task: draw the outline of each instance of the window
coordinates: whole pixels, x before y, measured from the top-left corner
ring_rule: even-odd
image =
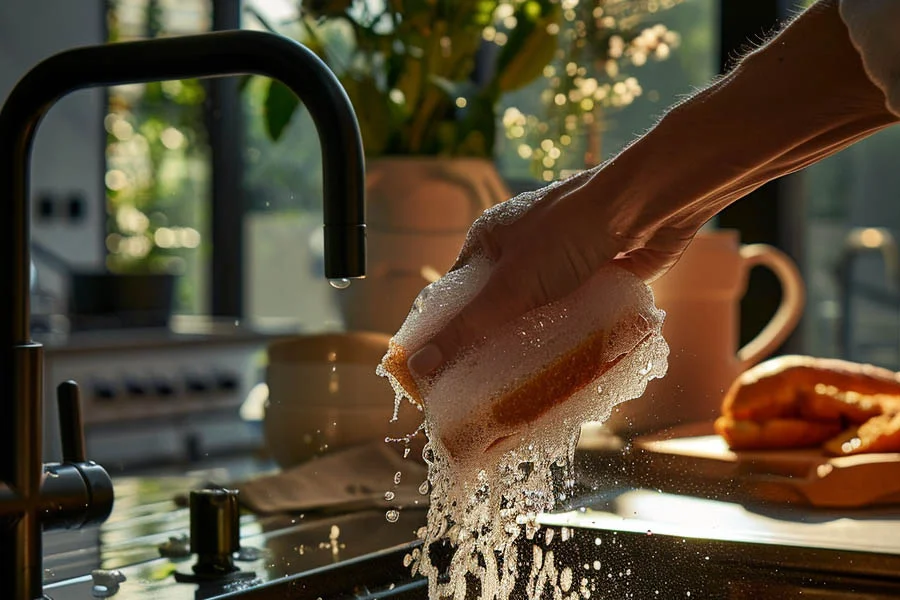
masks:
[[[114,270],[167,269],[182,273],[175,306],[178,313],[210,313],[212,286],[211,202],[213,153],[207,124],[208,86],[195,80],[111,88],[107,120],[108,264]],[[254,77],[243,81],[240,96],[243,128],[241,149],[243,193],[243,299],[231,304],[243,305],[243,315],[257,322],[291,323],[308,330],[341,328],[336,293],[322,277],[321,202],[321,161],[317,133],[306,111],[298,111],[277,143],[270,139],[264,125],[266,78]],[[606,159],[651,125],[675,98],[710,80],[716,69],[716,1],[686,0],[671,8],[654,12],[662,3],[649,3],[646,23],[659,23],[677,39],[663,60],[649,60],[634,71],[635,80],[626,106],[596,107],[592,122],[574,128],[568,148],[552,172],[554,177]],[[110,41],[209,31],[212,27],[214,2],[207,0],[110,0],[108,7]],[[500,122],[495,160],[513,190],[538,186],[550,171],[535,168],[533,156],[523,157],[522,141],[505,136]],[[292,0],[244,0],[241,27],[252,29],[274,29],[293,36],[298,4]],[[504,97],[503,108],[539,114],[544,80]],[[615,82],[598,70],[598,85]]]
[[[310,329],[329,329],[341,327],[335,292],[321,277],[321,166],[317,135],[308,114],[301,110],[286,128],[280,141],[274,144],[266,135],[261,118],[267,81],[257,78],[250,83],[243,97],[246,124],[245,189],[249,209],[245,219],[245,314],[257,320],[290,320]],[[593,124],[573,132],[568,162],[558,164],[553,176],[595,163],[614,154],[638,133],[647,129],[676,98],[709,81],[716,72],[716,2],[712,0],[687,0],[670,9],[648,15],[646,22],[663,24],[666,29],[677,33],[678,43],[665,61],[650,60],[634,72],[641,89],[626,107],[598,110]],[[496,153],[498,168],[514,190],[540,186],[542,173],[534,169],[531,160],[520,155],[521,141],[507,138],[500,131]],[[289,35],[297,34],[291,23],[296,19],[296,3],[286,0],[246,0],[243,28],[274,29]],[[503,108],[535,113],[540,110],[541,91],[546,84],[540,81],[504,98]],[[649,3],[657,7],[665,3]]]
[[[107,222],[107,266],[114,272],[173,272],[181,275],[176,292],[175,311],[188,314],[206,313],[208,296],[210,165],[210,152],[204,120],[205,87],[197,80],[185,80],[111,87],[108,92],[108,113],[103,121],[108,135],[106,156]],[[202,32],[210,29],[211,13],[209,2],[202,0],[110,0],[107,12],[109,41],[122,41]]]

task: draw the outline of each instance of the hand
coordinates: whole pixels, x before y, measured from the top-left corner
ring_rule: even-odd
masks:
[[[822,0],[800,15],[780,34],[742,60],[729,74],[670,110],[658,124],[605,166],[511,202],[530,206],[515,219],[505,218],[503,204],[489,211],[474,224],[456,266],[464,264],[478,251],[492,259],[494,268],[483,289],[442,331],[421,348],[412,348],[408,367],[418,376],[427,375],[454,358],[460,350],[477,342],[485,331],[572,292],[600,267],[612,260],[650,283],[675,263],[700,227],[725,207],[772,179],[800,170],[900,120],[886,105],[884,92],[870,80],[840,14],[838,1]],[[841,86],[834,85],[834,73],[841,73]]]
[[[486,256],[494,266],[483,289],[423,348],[413,348],[408,367],[418,376],[428,375],[454,359],[460,351],[479,342],[487,331],[539,307],[569,295],[599,269],[612,261],[649,282],[663,273],[675,263],[703,222],[687,223],[677,227],[658,228],[651,236],[625,236],[616,229],[636,210],[617,208],[624,205],[620,198],[604,203],[601,196],[614,193],[610,178],[603,177],[602,170],[587,172],[529,194],[524,194],[486,211],[472,226],[453,270],[460,268],[476,256]]]

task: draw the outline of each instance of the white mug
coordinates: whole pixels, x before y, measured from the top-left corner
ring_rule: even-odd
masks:
[[[795,263],[786,255],[772,246],[761,244],[741,245],[736,230],[714,230],[698,233],[680,260],[668,273],[652,284],[657,306],[667,312],[662,332],[670,347],[668,372],[665,378],[651,382],[642,397],[617,406],[607,424],[607,429],[619,433],[639,433],[658,430],[682,423],[711,422],[719,415],[725,391],[740,373],[771,355],[796,327],[802,314],[805,298],[803,282]],[[782,300],[772,319],[752,341],[739,348],[740,302],[746,291],[749,272],[755,266],[764,266],[772,270],[782,286]]]

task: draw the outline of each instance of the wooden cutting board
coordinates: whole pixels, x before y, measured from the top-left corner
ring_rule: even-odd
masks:
[[[692,474],[709,483],[719,481],[736,487],[755,498],[768,501],[806,504],[819,507],[838,508],[857,508],[900,503],[900,453],[865,454],[842,457],[830,457],[816,449],[735,452],[729,449],[723,438],[713,433],[711,422],[682,426],[635,439],[634,447],[644,455],[650,468],[664,469],[670,478],[675,471]]]

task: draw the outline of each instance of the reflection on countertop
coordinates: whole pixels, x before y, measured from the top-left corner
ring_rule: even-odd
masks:
[[[682,597],[739,599],[788,597],[888,599],[900,596],[900,509],[894,507],[840,512],[712,499],[707,491],[677,485],[678,475],[670,489],[641,485],[639,474],[619,453],[580,455],[578,461],[580,494],[558,513],[541,516],[544,525],[571,533],[555,537],[557,564],[566,564],[603,584],[598,597],[669,598]],[[48,595],[57,600],[89,597],[91,569],[122,568],[128,578],[115,598],[144,600],[217,597],[235,589],[201,589],[194,585],[175,584],[172,570],[190,570],[191,559],[174,562],[159,558],[158,545],[188,532],[188,511],[174,499],[210,481],[236,480],[272,467],[249,459],[224,463],[217,468],[176,476],[154,473],[117,481],[117,503],[112,517],[102,528],[76,533],[54,533],[46,536]],[[389,523],[382,508],[343,514],[302,514],[271,517],[241,516],[242,545],[263,549],[262,559],[239,565],[258,575],[249,585],[248,598],[318,598],[315,589],[307,588],[326,574],[354,592],[347,597],[370,597],[357,590],[377,591],[371,572],[388,573],[398,588],[416,583],[402,563],[426,514],[423,509],[403,510],[398,523]],[[420,586],[402,597],[426,597]],[[265,581],[282,588],[254,587]],[[384,591],[379,598],[394,597]]]
[[[261,517],[246,513],[241,516],[241,545],[248,560],[235,562],[242,570],[254,572],[255,578],[220,586],[204,586],[176,583],[173,577],[175,571],[189,573],[194,557],[170,560],[160,557],[160,546],[188,535],[189,513],[182,500],[190,490],[202,488],[212,482],[235,481],[272,469],[272,465],[245,458],[220,467],[175,476],[159,473],[115,479],[116,503],[110,519],[99,528],[70,532],[56,532],[45,535],[45,592],[55,600],[91,598],[92,588],[91,571],[121,569],[126,578],[115,595],[116,599],[169,600],[207,598],[281,579],[292,574],[303,573],[410,542],[414,539],[416,529],[424,523],[424,510],[403,510],[398,523],[387,522],[384,510],[364,510],[348,514],[304,514]]]

